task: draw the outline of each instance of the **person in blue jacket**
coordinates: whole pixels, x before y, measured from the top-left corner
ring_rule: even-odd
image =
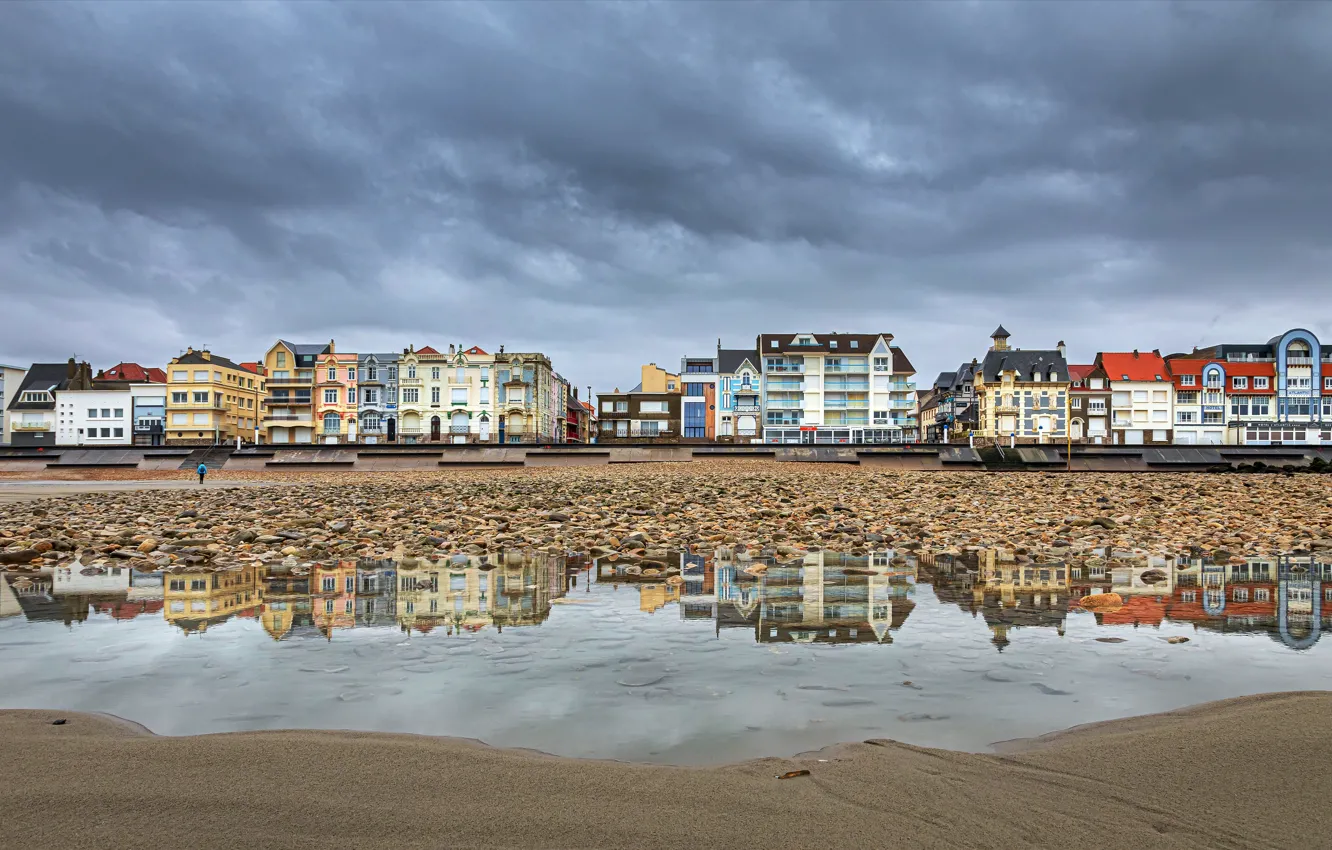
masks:
[[[208,470],[205,464],[201,463],[197,468],[196,471],[199,477],[199,482],[200,484],[204,483],[205,475],[207,474]]]

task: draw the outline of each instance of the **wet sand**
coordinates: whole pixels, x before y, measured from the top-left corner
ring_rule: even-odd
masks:
[[[765,759],[717,768],[682,768],[565,759],[451,739],[399,735],[289,731],[165,738],[111,717],[47,711],[0,711],[0,845],[27,848],[181,847],[202,848],[674,847],[807,848],[815,847],[972,848],[1052,847],[1123,848],[1325,847],[1332,816],[1325,804],[1332,782],[1325,767],[1332,755],[1332,692],[1249,696],[1170,713],[1103,723],[1003,746],[1003,756],[922,749],[886,741],[848,744],[789,759]],[[780,781],[777,775],[804,768],[811,775]]]

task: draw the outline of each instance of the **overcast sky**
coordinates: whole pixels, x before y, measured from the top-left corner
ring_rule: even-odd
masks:
[[[101,368],[123,359],[157,366],[191,343],[237,360],[258,358],[277,336],[361,351],[453,343],[547,352],[572,382],[602,391],[636,384],[641,361],[677,365],[680,355],[751,345],[759,332],[892,332],[926,380],[982,352],[1001,321],[1021,348],[1049,347],[1065,338],[1075,361],[1112,349],[1184,350],[1206,341],[1260,341],[1296,325],[1332,339],[1332,4],[850,3],[376,4],[7,3],[0,7],[0,363],[86,358]]]

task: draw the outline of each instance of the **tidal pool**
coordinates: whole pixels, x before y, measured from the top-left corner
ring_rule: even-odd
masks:
[[[818,552],[787,563],[720,550],[704,554],[680,553],[642,563],[514,552],[433,562],[344,562],[308,568],[254,565],[217,573],[142,573],[106,564],[0,576],[0,708],[54,708],[114,713],[166,735],[283,728],[347,729],[457,736],[571,756],[674,763],[715,763],[810,750],[842,741],[891,738],[919,745],[985,751],[992,742],[1261,691],[1332,688],[1332,647],[1318,641],[1332,605],[1332,561],[1304,555],[1216,564],[1190,558],[1096,558],[1080,563],[1020,563],[994,549],[955,559],[888,550],[863,557]],[[1073,600],[1098,591],[1121,593],[1123,607],[1097,613],[1082,611]]]

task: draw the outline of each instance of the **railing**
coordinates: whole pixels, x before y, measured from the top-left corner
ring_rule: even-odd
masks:
[[[765,389],[769,391],[776,390],[802,390],[805,386],[802,379],[782,379],[770,379],[766,382]],[[747,392],[757,394],[757,389],[740,391],[742,395]]]
[[[1285,363],[1289,366],[1312,366],[1314,361],[1312,357],[1292,357],[1288,356]]]
[[[774,427],[779,426],[799,426],[803,423],[803,419],[770,419],[765,422],[765,425]]]
[[[824,373],[828,374],[864,374],[868,375],[870,370],[867,364],[861,365],[825,365]]]
[[[825,382],[824,389],[831,391],[851,391],[866,392],[870,389],[868,381],[849,381],[841,380],[839,381],[829,380]]]
[[[297,422],[312,423],[313,419],[309,416],[278,414],[264,415],[261,421]]]
[[[803,364],[788,364],[770,364],[765,367],[765,372],[772,373],[804,373],[804,368]]]
[[[1097,413],[1104,414],[1107,409],[1104,403],[1102,401],[1101,403],[1089,404],[1087,409],[1088,413]]]
[[[292,406],[309,406],[313,404],[312,397],[272,396],[267,396],[263,398],[263,403],[269,405],[281,406],[285,405]]]
[[[416,436],[425,432],[421,427],[398,427],[398,433],[402,435]]]
[[[916,389],[916,384],[913,382],[893,382],[889,384],[889,392],[914,392]]]
[[[467,434],[471,432],[469,425],[450,425],[448,430],[450,434]]]
[[[825,409],[868,409],[870,403],[866,400],[826,399],[823,405]]]
[[[21,431],[46,431],[53,430],[51,423],[45,422],[35,422],[15,421],[11,423],[12,430]]]
[[[733,410],[737,413],[756,413],[761,410],[761,406],[756,403],[737,403],[733,405]]]
[[[890,402],[890,408],[900,410],[911,409],[915,406],[915,402],[911,400],[906,400],[892,399]]]
[[[311,386],[314,382],[313,376],[307,377],[281,378],[270,377],[265,380],[269,386],[296,385]]]
[[[871,421],[867,418],[860,418],[834,419],[825,417],[824,427],[867,427]]]

